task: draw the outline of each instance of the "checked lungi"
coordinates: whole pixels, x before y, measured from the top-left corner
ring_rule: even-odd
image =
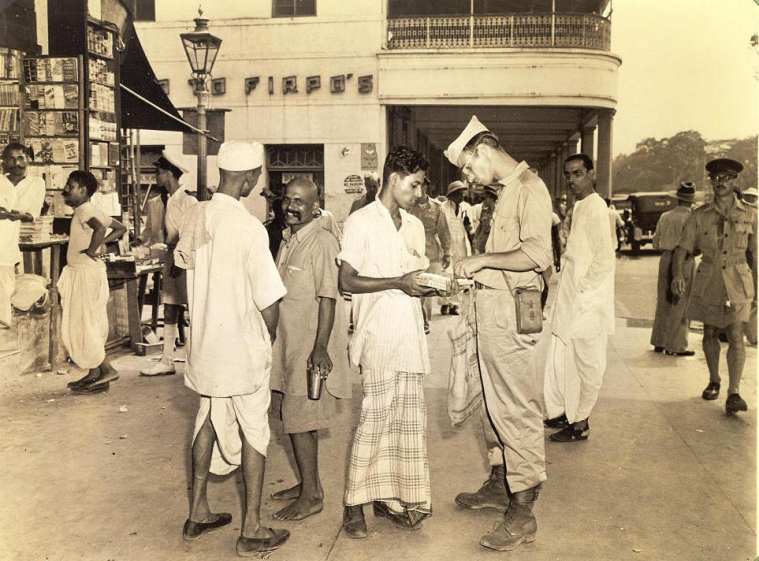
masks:
[[[423,388],[423,374],[385,370],[362,370],[364,398],[360,418],[355,434],[350,458],[345,497],[345,504],[349,506],[360,505],[376,500],[385,502],[392,511],[416,510],[425,513],[431,512],[431,498],[429,468],[426,437],[426,410]]]

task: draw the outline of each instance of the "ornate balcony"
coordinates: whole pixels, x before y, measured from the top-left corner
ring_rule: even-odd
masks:
[[[533,14],[411,17],[391,18],[387,19],[387,49],[455,49],[478,48],[573,48],[609,51],[611,40],[611,20],[605,17],[593,14]]]

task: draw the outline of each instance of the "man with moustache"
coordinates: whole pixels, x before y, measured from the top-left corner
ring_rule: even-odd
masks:
[[[347,352],[347,328],[344,310],[338,291],[338,271],[336,260],[339,250],[338,239],[319,224],[319,194],[317,186],[308,178],[294,178],[286,186],[282,200],[283,217],[287,225],[277,259],[278,270],[287,291],[279,306],[279,321],[276,341],[273,348],[272,389],[283,394],[281,413],[285,431],[291,438],[300,483],[271,495],[276,500],[291,500],[290,504],[273,515],[279,520],[301,520],[322,511],[324,498],[318,467],[318,431],[330,428],[342,405],[339,400],[352,397]],[[316,369],[325,381],[321,396],[317,401],[307,398],[307,371]]]
[[[424,225],[407,211],[420,195],[428,164],[421,154],[405,147],[397,147],[389,152],[384,165],[382,187],[378,199],[350,215],[345,223],[339,276],[341,289],[353,294],[355,329],[350,345],[351,362],[361,368],[363,395],[360,420],[354,436],[348,471],[343,528],[349,538],[364,538],[368,535],[362,505],[372,501],[375,515],[385,517],[398,526],[407,529],[416,529],[432,512],[426,438],[426,415],[423,386],[423,377],[431,371],[419,297],[435,293],[419,285],[417,275],[428,267],[429,262],[425,255]]]
[[[495,136],[474,115],[466,128],[448,147],[445,154],[450,162],[460,168],[467,181],[483,185],[501,184],[484,253],[463,259],[455,266],[456,276],[475,279],[478,348],[481,377],[487,413],[503,449],[506,468],[506,481],[494,484],[508,486],[508,494],[502,493],[506,514],[502,522],[479,540],[482,547],[509,552],[524,542],[536,540],[537,524],[532,509],[537,500],[542,482],[546,480],[544,444],[539,378],[535,362],[536,335],[518,333],[515,293],[516,289],[542,290],[542,272],[550,267],[552,262],[551,235],[551,198],[542,180],[530,171],[527,162],[518,162],[507,153]],[[491,472],[491,479],[500,475]]]
[[[747,250],[756,248],[757,210],[740,200],[737,195],[737,178],[743,167],[739,162],[725,158],[711,160],[706,166],[714,191],[714,200],[694,210],[688,218],[674,254],[672,292],[682,298],[687,292],[686,257],[700,251],[703,256],[692,285],[688,317],[704,323],[703,346],[709,373],[709,382],[702,394],[703,400],[717,400],[721,385],[719,371],[720,351],[719,332],[724,329],[728,340],[727,362],[729,377],[728,395],[725,405],[727,416],[747,409],[747,404],[740,395],[740,385],[745,361],[744,324],[750,317],[751,306],[756,290],[753,273],[757,265],[755,252],[750,263],[747,257]]]
[[[552,331],[545,370],[544,391],[548,427],[562,429],[550,437],[551,441],[565,443],[586,440],[590,431],[589,416],[597,401],[607,363],[606,355],[608,336],[613,334],[615,325],[614,305],[615,236],[611,227],[607,204],[595,191],[595,178],[592,159],[583,153],[571,155],[564,163],[564,176],[575,202],[572,223],[563,260],[562,271],[551,324]]]
[[[19,249],[20,222],[31,222],[39,217],[45,197],[45,184],[41,177],[27,177],[27,150],[23,145],[15,142],[5,146],[2,153],[2,165],[4,173],[0,174],[0,328],[10,327],[12,314],[11,299],[15,289],[16,266],[21,260],[21,253]]]

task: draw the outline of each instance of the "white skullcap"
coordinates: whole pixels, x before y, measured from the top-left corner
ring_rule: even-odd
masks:
[[[162,159],[178,169],[184,174],[189,172],[189,171],[184,162],[184,160],[181,156],[172,154],[165,150],[163,150],[161,154],[161,158],[154,164],[158,167],[163,167],[161,160]]]
[[[476,116],[472,116],[471,120],[466,127],[460,134],[448,147],[443,153],[449,161],[456,167],[461,167],[458,160],[462,152],[471,139],[481,132],[489,132],[489,129],[482,124]]]
[[[219,169],[230,171],[243,171],[252,170],[263,166],[264,158],[264,149],[263,145],[257,142],[250,143],[237,141],[230,141],[222,144],[218,152],[217,163]]]

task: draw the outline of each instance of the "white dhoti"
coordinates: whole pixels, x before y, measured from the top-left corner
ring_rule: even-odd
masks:
[[[607,364],[607,334],[601,334],[597,337],[590,339],[571,339],[566,343],[556,335],[552,335],[549,345],[544,382],[544,391],[547,418],[555,418],[565,414],[571,424],[588,418],[597,401]]]
[[[270,430],[268,422],[268,412],[270,401],[269,379],[255,393],[228,397],[218,397],[200,396],[200,403],[194,429],[193,442],[209,415],[216,435],[212,455],[210,470],[212,474],[223,475],[231,473],[241,465],[242,455],[242,434],[246,442],[265,457],[270,439]]]
[[[6,266],[0,265],[0,328],[7,328],[11,326],[12,316],[11,300],[15,287],[15,270],[14,266]]]
[[[62,272],[57,285],[60,294],[63,311],[61,325],[61,331],[63,344],[74,363],[81,369],[92,369],[100,366],[105,358],[105,346],[108,336],[108,324],[107,305],[109,297],[109,290],[105,264],[101,262],[85,266],[66,266]]]

